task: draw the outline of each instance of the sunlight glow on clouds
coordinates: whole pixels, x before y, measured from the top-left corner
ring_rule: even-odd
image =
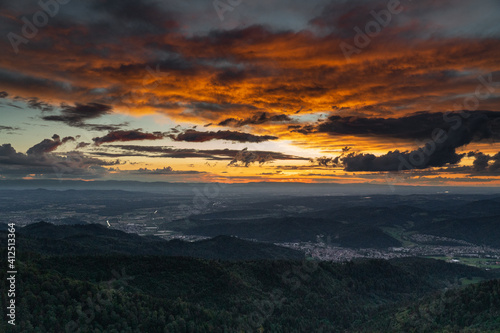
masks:
[[[63,5],[29,38],[24,36],[40,7],[36,2],[24,0],[2,4],[0,30],[3,36],[15,34],[28,40],[13,47],[11,38],[1,38],[0,75],[0,138],[5,152],[0,157],[0,176],[5,177],[55,177],[47,169],[53,162],[75,169],[73,177],[120,177],[142,179],[152,176],[169,181],[202,181],[208,174],[239,181],[329,181],[344,182],[385,181],[386,173],[397,171],[407,175],[400,182],[409,182],[417,178],[423,183],[498,183],[500,179],[495,163],[500,135],[500,30],[496,21],[500,13],[500,3],[490,0],[476,4],[465,0],[399,1],[400,11],[392,15],[368,43],[347,59],[339,45],[354,45],[369,22],[377,22],[374,14],[388,9],[389,1],[261,1],[243,2],[220,17],[210,1],[100,1],[70,2]],[[29,151],[55,134],[62,138],[73,137],[75,142],[64,142],[33,160]],[[414,156],[422,153],[438,128],[448,135],[421,163]],[[235,165],[232,161],[239,152],[254,152],[253,162]],[[323,165],[315,163],[321,156],[338,162]],[[399,168],[404,157],[412,167]],[[350,147],[349,155],[342,152],[343,147]],[[473,168],[483,162],[483,168]]]

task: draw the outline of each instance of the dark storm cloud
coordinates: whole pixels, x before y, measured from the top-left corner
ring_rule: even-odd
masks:
[[[0,125],[0,131],[16,131],[21,129],[17,127],[5,126]]]
[[[500,139],[500,132],[496,128],[500,129],[500,111],[475,111],[473,112],[452,112],[448,113],[438,112],[434,113],[422,112],[399,118],[368,118],[349,116],[344,117],[336,115],[330,117],[325,121],[320,123],[315,126],[307,125],[301,127],[297,125],[288,126],[294,131],[305,134],[317,132],[318,133],[327,133],[333,135],[352,135],[374,137],[383,137],[413,140],[429,139],[435,129],[441,129],[447,132],[458,125],[467,127],[472,126],[478,131],[483,131],[474,139],[491,138]]]
[[[304,131],[304,134],[317,131],[337,135],[361,135],[375,137],[388,137],[412,140],[425,140],[425,145],[413,151],[391,151],[386,154],[379,156],[372,154],[352,153],[338,157],[336,161],[325,161],[326,164],[331,163],[338,166],[343,166],[345,171],[398,171],[416,169],[423,169],[448,165],[457,165],[466,154],[457,154],[456,149],[472,142],[479,142],[485,140],[495,141],[500,139],[500,112],[490,111],[477,111],[475,112],[431,113],[423,112],[400,118],[364,118],[332,116],[327,121],[318,125],[299,129]],[[480,156],[475,168],[481,168],[484,164],[485,157]]]
[[[157,140],[165,138],[165,134],[161,132],[152,132],[154,133],[143,132],[140,128],[135,130],[125,130],[111,131],[106,135],[102,137],[96,137],[92,139],[96,145],[100,145],[104,143],[119,142],[135,141],[148,140]]]
[[[11,144],[4,144],[0,146],[0,175],[10,177],[21,177],[29,175],[35,175],[43,177],[55,178],[76,177],[74,176],[92,178],[99,177],[107,173],[105,166],[115,165],[120,163],[118,161],[108,162],[93,158],[77,152],[70,152],[63,155],[57,155],[53,153],[48,153],[43,151],[52,151],[57,144],[62,142],[57,140],[58,136],[55,135],[56,139],[50,140],[45,140],[41,143],[30,148],[31,152],[26,154],[21,153],[16,151]],[[65,141],[72,141],[67,137]]]
[[[321,29],[326,29],[342,38],[352,38],[356,33],[353,29],[356,25],[364,29],[366,23],[375,20],[370,11],[380,12],[379,11],[387,8],[388,2],[387,0],[377,0],[368,2],[360,0],[352,0],[350,1],[330,1],[330,3],[323,8],[322,13],[310,21],[311,25]],[[399,4],[397,8],[403,8],[402,2],[396,1],[392,1]]]
[[[69,122],[80,122],[89,119],[93,119],[98,118],[109,113],[112,109],[112,107],[108,105],[98,104],[100,103],[78,104],[78,102],[75,106],[65,105],[61,105],[62,109],[61,113],[64,115],[65,119]]]
[[[92,144],[84,142],[79,142],[75,148],[76,149],[84,148]]]
[[[494,172],[500,172],[500,152],[492,156],[493,165],[492,163],[489,167],[489,171]]]
[[[266,89],[264,92],[267,94],[283,94],[287,95],[306,94],[313,97],[318,97],[323,95],[328,92],[328,88],[320,86],[316,84],[317,85],[303,85],[295,87],[287,85],[282,85]]]
[[[27,104],[30,108],[41,110],[42,112],[53,111],[54,107],[50,104],[43,101],[40,101],[37,97],[33,97],[35,98],[32,98],[25,100]]]
[[[357,171],[402,171],[416,169],[423,169],[431,167],[440,167],[449,164],[453,165],[458,163],[466,155],[456,153],[454,148],[447,147],[426,156],[422,149],[408,152],[391,151],[384,155],[378,156],[371,154],[362,154],[351,153],[340,159],[344,167],[344,170],[352,172]],[[417,162],[412,162],[414,157]]]
[[[93,124],[85,122],[91,119],[96,119],[111,113],[112,107],[108,105],[96,103],[81,104],[77,103],[73,106],[65,104],[61,104],[61,111],[59,115],[42,116],[42,119],[48,121],[61,122],[69,126],[87,129],[93,131],[117,131],[124,127],[129,125],[127,122],[119,124]]]
[[[16,96],[11,99],[14,101],[19,101],[24,103],[30,108],[40,110],[43,112],[53,111],[54,110],[54,106],[47,102],[41,100],[37,97],[23,98],[25,97]],[[7,105],[21,109],[23,108],[10,103]],[[9,96],[7,94],[5,97]]]
[[[170,138],[175,141],[198,142],[204,142],[214,140],[224,140],[242,142],[261,142],[278,139],[278,137],[266,135],[262,136],[254,135],[253,134],[234,131],[201,132],[194,130],[187,130],[182,133],[175,135],[169,135]]]
[[[136,153],[130,153],[126,154],[122,153],[100,152],[90,152],[89,154],[94,156],[110,158],[130,157],[151,157],[146,154]]]
[[[481,152],[469,152],[467,156],[475,158],[473,162],[472,171],[480,173],[486,172],[489,173],[493,173],[500,172],[500,152],[494,155],[485,154]],[[490,164],[491,160],[493,163]]]
[[[126,151],[124,152],[111,155],[115,157],[137,156],[136,153],[145,153],[150,155],[141,155],[143,156],[169,158],[200,158],[214,160],[233,160],[237,155],[241,154],[242,150],[220,149],[211,149],[207,150],[187,149],[176,148],[157,146],[148,146],[126,145],[117,145],[115,146],[106,146],[106,148],[116,148]],[[252,151],[244,150],[259,156],[270,156],[271,159],[276,160],[308,160],[307,158],[284,154],[279,152],[265,151]],[[112,156],[110,155],[101,155],[104,156]],[[94,153],[98,155],[102,153]]]
[[[201,150],[180,148],[176,148],[157,146],[147,146],[125,145],[118,145],[114,146],[105,146],[108,148],[117,148],[122,150],[125,152],[117,153],[123,156],[137,156],[136,153],[141,153],[141,156],[169,158],[201,158],[215,160],[227,160],[232,158],[232,156],[236,155],[237,151],[228,149],[220,150]]]
[[[457,154],[456,149],[472,142],[479,142],[485,140],[499,140],[500,132],[496,126],[500,112],[481,111],[468,113],[452,113],[437,124],[444,128],[436,127],[436,122],[431,125],[423,123],[421,116],[433,118],[436,116],[426,113],[402,118],[398,120],[391,119],[388,124],[403,124],[409,133],[405,133],[396,127],[391,131],[392,127],[386,126],[385,119],[377,119],[373,121],[365,119],[359,120],[348,117],[353,122],[347,122],[343,118],[331,117],[326,128],[329,133],[358,134],[364,133],[365,135],[393,137],[411,139],[426,139],[425,145],[413,151],[400,152],[399,150],[391,151],[386,154],[379,156],[373,154],[355,153],[343,154],[331,164],[343,166],[345,171],[397,171],[417,169],[424,169],[432,167],[441,167],[447,165],[457,165],[466,154]],[[415,125],[423,128],[410,126],[410,120],[415,120]],[[338,127],[336,122],[340,119],[343,120]],[[375,123],[380,126],[370,129]]]
[[[484,8],[479,8],[468,0],[422,0],[418,2],[404,1],[373,0],[369,1],[361,0],[351,0],[349,1],[330,1],[318,16],[309,21],[312,26],[331,33],[342,38],[352,39],[356,33],[353,28],[357,26],[364,31],[367,23],[376,20],[384,22],[383,33],[376,37],[380,39],[390,39],[395,35],[408,38],[427,38],[431,35],[438,36],[475,36],[483,34],[487,31],[492,35],[498,35],[499,30],[495,27],[488,30],[488,26],[491,26],[500,11],[497,3],[493,1],[484,1]],[[384,14],[380,15],[382,11],[386,12],[390,5],[394,5],[388,20]],[[442,12],[448,12],[449,16],[438,15]],[[481,15],[482,20],[478,20],[476,15]],[[415,20],[418,16],[419,20]]]
[[[196,102],[192,102],[189,106],[195,114],[201,114],[209,112],[219,113],[224,112],[229,112],[233,110],[237,110],[249,112],[253,112],[259,109],[253,105],[247,104],[225,103],[218,103]]]
[[[257,163],[260,165],[264,164],[268,162],[273,161],[273,157],[269,154],[259,154],[255,152],[250,151],[246,148],[239,152],[227,166],[242,166],[247,167],[253,163]]]
[[[316,129],[314,125],[289,125],[288,128],[291,132],[300,133],[306,135],[312,133],[316,131]],[[318,120],[318,123],[324,121],[322,120]]]
[[[9,89],[21,90],[30,91],[35,91],[40,94],[43,93],[54,93],[52,92],[66,93],[71,90],[71,86],[66,82],[53,80],[48,78],[36,77],[34,76],[0,68],[0,85],[9,87]]]
[[[86,127],[85,121],[91,119],[95,119],[110,113],[112,109],[111,106],[106,105],[98,103],[78,104],[78,103],[72,106],[65,104],[61,104],[61,113],[62,114],[58,115],[45,116],[41,118],[48,121],[53,121],[62,122],[70,126],[79,127]]]
[[[22,107],[20,107],[11,103],[7,103],[7,105],[8,105],[15,108],[20,109],[22,109]]]
[[[224,120],[217,125],[222,126],[240,127],[246,125],[255,125],[272,122],[290,122],[292,119],[288,115],[282,114],[271,115],[265,112],[255,114],[251,117],[245,119],[241,119],[229,118]]]
[[[75,138],[71,137],[66,137],[61,140],[59,136],[60,135],[54,134],[52,138],[53,139],[45,139],[41,142],[28,149],[27,154],[30,155],[39,155],[55,151],[58,147],[69,141],[75,141]]]
[[[432,167],[441,167],[447,165],[455,165],[459,163],[466,154],[457,154],[456,149],[466,145],[474,141],[480,141],[484,139],[498,139],[499,131],[492,131],[491,123],[487,122],[483,117],[471,117],[469,121],[456,129],[450,128],[450,131],[446,132],[439,129],[432,136],[423,147],[410,152],[391,151],[384,155],[378,156],[371,154],[361,154],[351,153],[345,156],[338,158],[346,171],[399,171],[417,169],[424,169]],[[471,152],[467,154],[470,157],[475,157],[471,171],[478,172],[487,171],[494,172],[498,170],[500,166],[499,154],[492,156],[481,153]],[[494,161],[492,165],[488,165],[490,161]]]
[[[92,1],[93,7],[97,12],[107,13],[115,26],[120,26],[127,31],[134,34],[156,33],[160,34],[165,32],[166,29],[173,29],[179,25],[173,19],[173,14],[165,9],[165,7],[161,6],[161,2],[153,1],[146,1],[126,0],[118,2],[111,0],[103,0],[101,1]]]
[[[173,170],[173,168],[169,166],[168,167],[153,169],[141,168],[137,170],[133,170],[129,172],[133,174],[150,175],[177,175],[198,174],[202,174],[206,172],[204,172],[193,170]]]
[[[319,158],[312,159],[311,162],[316,163],[320,166],[325,167],[329,166],[331,163],[331,165],[335,165],[338,163],[339,159],[340,158],[326,157],[317,157]]]
[[[224,84],[229,84],[235,82],[239,82],[244,81],[248,76],[249,78],[249,72],[244,70],[238,69],[229,68],[221,71],[217,74],[216,78],[216,82],[218,82]]]
[[[481,152],[469,152],[467,156],[470,157],[474,157],[475,159],[473,162],[473,170],[477,172],[485,171],[487,168],[491,159],[491,156],[483,153]]]
[[[493,164],[489,166],[489,171],[494,172],[500,172],[500,152],[492,156]]]
[[[195,62],[186,59],[180,54],[169,52],[169,58],[164,60],[159,60],[155,62],[148,62],[128,64],[122,64],[118,67],[106,67],[101,70],[111,73],[114,73],[126,76],[127,75],[132,75],[146,71],[147,73],[145,77],[150,78],[155,78],[159,80],[164,77],[169,73],[178,71],[185,75],[194,75],[202,68],[195,66]]]
[[[440,167],[448,164],[453,165],[459,163],[466,154],[457,154],[455,149],[471,143],[474,139],[479,140],[491,136],[486,126],[480,121],[475,122],[471,122],[466,126],[462,126],[456,130],[452,130],[447,133],[441,130],[435,133],[436,135],[424,146],[413,151],[400,152],[397,150],[378,157],[372,154],[361,154],[351,153],[341,159],[346,171],[398,171],[416,169],[423,169],[431,167]]]
[[[93,131],[117,131],[124,127],[129,126],[129,122],[123,122],[125,123],[115,124],[109,124],[105,125],[97,124],[84,124],[83,128]]]

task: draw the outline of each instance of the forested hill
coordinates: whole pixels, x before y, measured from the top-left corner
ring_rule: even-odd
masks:
[[[360,324],[357,330],[367,332],[466,332],[500,332],[500,280],[491,280],[471,285],[464,288],[457,288],[426,297],[421,301],[412,303],[399,309],[385,312],[366,323]]]
[[[110,256],[49,256],[20,252],[17,259],[18,317],[16,332],[78,332],[118,332],[338,332],[355,332],[381,326],[402,325],[386,321],[388,317],[397,315],[409,327],[415,324],[413,316],[403,317],[398,313],[406,313],[402,306],[410,304],[424,306],[433,302],[432,298],[418,302],[423,297],[438,297],[446,288],[459,288],[461,279],[471,276],[482,279],[490,279],[496,276],[492,273],[466,266],[428,259],[404,259],[395,261],[373,260],[339,263],[304,261],[216,261],[183,257],[114,255]],[[497,308],[481,308],[472,313],[488,314]],[[6,253],[3,249],[0,253],[0,265],[5,265]],[[6,307],[5,293],[1,293],[1,306]],[[462,308],[458,306],[455,311],[473,311],[470,307]],[[373,323],[378,313],[387,314]],[[2,291],[7,280],[2,276]],[[464,322],[463,328],[471,322]],[[489,285],[484,286],[486,293]]]
[[[228,236],[220,236],[210,239],[194,242],[188,242],[177,240],[167,241],[158,237],[150,236],[141,236],[107,228],[99,224],[77,225],[54,225],[49,223],[41,222],[26,226],[17,230],[17,249],[23,251],[28,251],[52,255],[95,255],[112,254],[145,255],[188,256],[209,259],[234,260],[267,259],[292,259],[299,260],[304,258],[304,254],[299,251],[266,243],[259,243]],[[6,237],[0,237],[0,244],[6,243]]]
[[[16,282],[16,329],[12,330],[1,316],[0,332],[221,332],[393,332],[500,331],[498,316],[500,312],[498,272],[430,259],[408,258],[389,260],[359,260],[341,263],[324,262],[298,259],[270,260],[270,256],[291,255],[288,250],[269,244],[244,241],[238,238],[222,237],[191,243],[176,241],[169,242],[153,237],[140,237],[96,225],[59,227],[43,223],[19,229],[17,234],[16,268],[18,272]],[[7,268],[6,233],[1,231],[0,265]],[[1,270],[0,290],[7,290],[6,270]],[[0,306],[7,308],[7,294],[0,293]],[[259,255],[267,260],[222,260],[218,259],[247,259]],[[472,281],[484,283],[464,288],[462,284]],[[196,258],[215,256],[217,260]]]

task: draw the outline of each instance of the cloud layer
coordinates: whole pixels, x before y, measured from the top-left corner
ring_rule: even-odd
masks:
[[[316,159],[318,166],[326,168],[335,165],[347,172],[376,172],[412,169],[459,168],[470,162],[473,173],[495,172],[496,147],[500,138],[500,29],[497,21],[500,14],[500,2],[484,0],[480,6],[465,0],[445,0],[401,1],[396,11],[387,16],[388,1],[281,0],[244,2],[221,19],[210,1],[181,1],[125,0],[118,3],[107,0],[72,1],[60,6],[32,36],[25,36],[23,25],[44,8],[37,2],[22,0],[3,3],[0,24],[2,57],[0,61],[0,111],[29,108],[32,117],[50,129],[48,137],[60,126],[72,128],[67,137],[32,138],[30,142],[39,142],[24,154],[15,152],[3,158],[5,166],[15,157],[41,164],[46,160],[62,158],[56,151],[69,141],[75,142],[81,162],[91,154],[99,161],[116,157],[143,158],[142,169],[161,173],[169,162],[152,167],[147,165],[159,159],[203,158],[207,160],[226,159],[231,166],[265,166],[269,161],[292,160],[296,162],[327,154],[324,159]],[[19,115],[0,125],[0,134],[14,141],[16,133],[27,129],[29,118]],[[218,149],[228,142],[261,145],[267,148],[248,151]],[[154,141],[158,147],[123,145],[117,143]],[[341,45],[349,45],[357,50],[346,57]],[[154,115],[163,121],[152,124],[144,115]],[[277,151],[266,152],[269,146],[287,149],[287,154]],[[370,25],[381,25],[375,34],[366,31]],[[77,134],[89,132],[88,139],[78,139]],[[113,121],[123,114],[127,121]]]
[[[214,140],[222,140],[242,142],[253,142],[255,143],[279,139],[275,136],[265,135],[261,136],[248,133],[239,132],[235,131],[222,131],[213,132],[215,131],[202,132],[195,130],[190,129],[178,134],[172,134],[168,136],[174,141],[197,142],[204,142]]]

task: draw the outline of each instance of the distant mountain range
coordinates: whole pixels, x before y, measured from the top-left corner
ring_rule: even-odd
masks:
[[[256,191],[265,194],[272,192],[290,196],[339,195],[348,195],[401,194],[405,195],[414,194],[434,194],[438,193],[461,194],[493,194],[499,192],[497,187],[449,186],[415,186],[380,184],[336,183],[301,183],[254,182],[250,183],[229,183],[223,191]],[[122,190],[172,193],[189,192],[194,188],[203,188],[207,183],[154,182],[126,181],[111,180],[101,181],[58,180],[42,179],[27,180],[22,178],[15,180],[0,180],[0,189],[35,189],[39,188],[50,189],[77,189],[110,190],[120,189]]]
[[[411,196],[407,198],[399,196],[375,196],[365,199],[358,197],[347,197],[336,199],[325,197],[280,199],[273,202],[261,203],[254,210],[213,212],[191,216],[189,225],[182,220],[171,222],[167,227],[189,235],[198,235],[212,237],[219,235],[231,235],[268,242],[315,242],[317,235],[322,235],[337,246],[353,248],[377,248],[398,247],[402,245],[402,240],[387,232],[387,228],[396,229],[407,238],[413,234],[422,234],[448,238],[457,242],[436,241],[435,245],[460,245],[460,240],[480,246],[500,247],[500,199],[497,195],[486,199],[464,201],[459,195],[448,201],[441,196]],[[304,207],[302,212],[285,213],[280,217],[264,217],[267,209],[267,216],[285,205],[289,207]]]
[[[316,242],[316,235],[329,235],[332,243],[345,247],[380,248],[394,247],[401,246],[401,242],[386,234],[376,226],[353,224],[348,224],[325,219],[305,217],[287,217],[283,218],[267,218],[250,222],[230,223],[224,223],[195,227],[183,231],[188,234],[207,236],[211,237],[219,235],[234,235],[240,237],[270,242]]]

